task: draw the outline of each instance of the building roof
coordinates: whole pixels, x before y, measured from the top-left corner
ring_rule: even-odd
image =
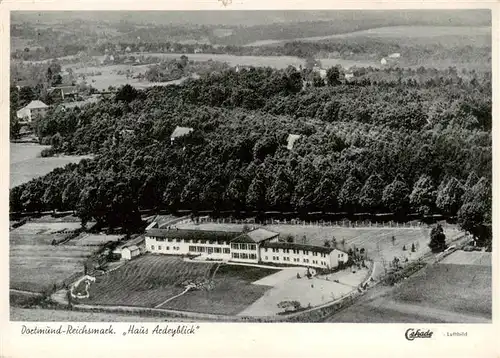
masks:
[[[231,242],[252,243],[260,243],[278,236],[280,234],[261,228],[257,228],[259,229],[256,229],[240,235]]]
[[[229,242],[242,234],[239,232],[233,232],[211,231],[199,230],[179,229],[175,228],[169,229],[160,229],[154,228],[150,229],[146,232],[146,236],[167,238],[176,239],[178,238],[187,240],[194,239],[201,240],[224,241]]]
[[[48,106],[46,104],[39,100],[33,100],[26,106],[21,109],[33,109],[48,108]]]
[[[309,251],[329,254],[333,251],[337,250],[343,252],[335,248],[322,246],[317,246],[302,244],[283,242],[264,242],[260,247],[267,248],[273,248],[292,249]]]
[[[193,128],[187,127],[183,127],[177,126],[173,132],[171,136],[171,139],[181,137],[188,134],[194,130]]]
[[[125,247],[122,249],[127,249],[132,252],[139,251],[141,250],[136,246],[134,245],[130,245],[132,246]]]
[[[287,149],[289,149],[289,150],[293,149],[294,144],[301,136],[302,135],[293,134],[289,134],[288,138],[287,139]]]

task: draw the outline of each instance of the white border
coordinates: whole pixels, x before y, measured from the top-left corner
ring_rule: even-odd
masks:
[[[497,153],[498,124],[496,120],[499,114],[498,97],[499,76],[498,72],[499,16],[499,3],[495,1],[425,1],[358,1],[330,2],[318,0],[276,0],[272,1],[254,0],[235,0],[225,9],[219,0],[123,1],[116,0],[48,1],[3,1],[0,5],[1,58],[0,79],[1,86],[0,101],[1,164],[3,169],[0,174],[2,216],[0,216],[2,230],[0,269],[1,304],[0,357],[109,357],[111,352],[123,357],[235,357],[282,357],[349,356],[462,357],[499,357],[498,340],[500,333],[498,326],[499,294],[493,296],[493,324],[446,325],[440,324],[411,325],[407,324],[229,324],[201,323],[198,333],[193,336],[179,336],[173,339],[167,336],[102,336],[20,336],[21,323],[9,323],[8,294],[8,251],[9,125],[8,117],[9,57],[10,50],[9,39],[9,10],[214,10],[229,11],[233,10],[316,9],[451,9],[492,8],[493,44],[493,83],[494,89],[493,153]],[[498,240],[499,228],[494,219],[493,292],[500,293],[498,282],[499,266]],[[404,331],[410,327],[430,329],[434,331],[435,339],[408,341],[404,339]],[[493,218],[499,217],[499,185],[493,185]],[[447,338],[442,335],[449,331],[468,331],[468,338]],[[493,156],[494,183],[498,172],[498,158]],[[115,324],[115,330],[127,329],[128,324]],[[105,328],[108,324],[92,323],[93,327],[101,326]],[[155,325],[147,324],[150,329]]]

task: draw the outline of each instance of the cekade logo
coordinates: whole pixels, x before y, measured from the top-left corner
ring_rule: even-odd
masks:
[[[416,330],[412,328],[409,328],[405,333],[405,338],[410,341],[412,341],[417,338],[432,338],[433,332],[429,330],[425,331],[422,331],[419,329]]]

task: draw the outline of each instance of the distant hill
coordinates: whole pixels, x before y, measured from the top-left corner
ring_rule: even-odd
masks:
[[[392,24],[397,25],[411,25],[415,24],[424,25],[469,26],[491,26],[491,10],[392,10],[388,11],[370,10],[329,10],[301,11],[295,10],[255,11],[225,11],[77,11],[39,12],[31,11],[27,12],[15,11],[11,13],[13,22],[69,22],[77,20],[117,23],[124,21],[139,24],[172,25],[188,24],[199,25],[246,26],[258,26],[274,24],[319,21],[353,21],[360,24],[376,21],[385,21],[387,26]]]

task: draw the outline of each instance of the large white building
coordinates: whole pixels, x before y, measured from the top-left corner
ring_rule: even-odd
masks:
[[[314,267],[327,269],[336,267],[341,262],[345,262],[349,259],[346,253],[334,248],[291,243],[279,242],[279,234],[262,228],[255,229],[245,233],[237,232],[190,230],[172,228],[158,228],[150,224],[145,235],[145,250],[152,253],[191,256],[199,256],[203,259],[253,263],[270,263]]]

